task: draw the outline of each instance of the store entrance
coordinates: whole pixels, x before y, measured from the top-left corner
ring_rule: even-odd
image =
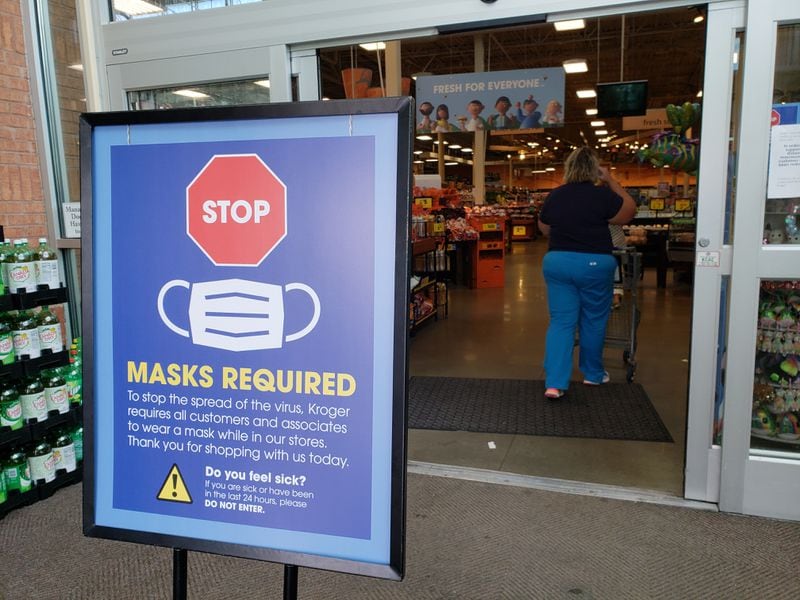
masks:
[[[414,157],[416,181],[412,210],[414,251],[410,301],[412,401],[408,457],[412,460],[647,489],[683,496],[683,485],[695,235],[697,147],[685,139],[700,136],[700,121],[686,118],[692,130],[674,138],[666,106],[698,103],[703,79],[705,27],[697,10],[678,9],[586,20],[582,29],[558,32],[551,23],[469,35],[402,41],[402,75],[418,79],[406,81],[419,109]],[[638,390],[628,404],[609,404],[630,393],[620,387],[606,398],[581,397],[583,412],[561,414],[559,427],[545,432],[508,425],[520,412],[502,413],[510,394],[541,383],[548,312],[541,264],[548,244],[535,227],[539,208],[550,190],[562,183],[564,160],[572,149],[589,144],[640,206],[636,219],[628,228],[622,280],[627,279],[626,306],[635,305],[633,329],[605,350],[605,363],[614,384]],[[380,96],[385,85],[381,50],[352,47],[321,50],[323,94],[327,97]],[[488,412],[468,424],[456,414],[427,425],[413,419],[416,402],[435,404],[444,396],[473,395]],[[584,90],[598,91],[604,82],[647,82],[645,114],[611,110],[597,97],[583,98]],[[552,67],[564,78],[561,97],[544,97],[512,90],[521,76],[504,85],[490,79],[493,73],[523,70],[554,78]],[[458,98],[456,83],[425,88],[438,77],[462,75],[478,101]],[[633,430],[645,405],[664,435],[650,438]],[[485,102],[476,97],[483,78],[498,98]],[[685,155],[678,161],[668,156],[679,137]],[[554,417],[546,411],[524,417],[540,423]],[[587,64],[582,72],[563,71],[580,59]],[[422,96],[428,92],[450,94],[448,102]],[[523,121],[537,111],[540,117],[522,127]],[[415,385],[433,387],[415,396]],[[576,367],[572,387],[581,388]],[[452,413],[471,412],[464,405]],[[495,116],[505,111],[505,122]]]

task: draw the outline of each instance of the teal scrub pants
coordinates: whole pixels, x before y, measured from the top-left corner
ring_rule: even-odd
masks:
[[[550,251],[545,256],[543,263],[543,273],[546,282],[550,320],[546,338],[544,369],[546,374],[545,387],[563,390],[568,388],[572,370],[572,360],[576,326],[579,333],[579,367],[588,381],[602,382],[604,374],[603,359],[603,350],[606,328],[612,304],[614,274],[617,264],[612,254],[595,254],[561,251]]]

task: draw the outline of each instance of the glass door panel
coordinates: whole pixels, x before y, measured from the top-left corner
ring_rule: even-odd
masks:
[[[800,280],[771,280],[761,282],[760,303],[753,397],[753,415],[751,427],[751,451],[759,450],[780,453],[787,457],[800,458]]]
[[[757,10],[748,10],[746,34],[750,42],[744,62],[737,169],[737,209],[734,218],[735,242],[733,254],[728,359],[727,363],[725,420],[719,506],[724,510],[800,521],[800,394],[800,234],[800,118],[800,3],[777,0],[761,0]]]
[[[130,110],[166,109],[211,106],[221,106],[270,103],[270,82],[268,78],[261,78],[252,80],[219,82],[177,86],[131,91],[127,93]]]
[[[767,199],[765,206],[764,244],[800,244],[800,153],[798,149],[800,145],[800,24],[780,25],[777,30],[775,67],[771,119],[770,154]]]
[[[760,287],[751,435],[751,450],[776,452],[791,457],[800,458],[800,280],[763,280]],[[797,259],[800,263],[800,113],[800,24],[784,24],[777,27],[776,36],[773,99],[770,123],[770,151],[765,208],[763,245],[799,245],[790,249],[797,252]]]

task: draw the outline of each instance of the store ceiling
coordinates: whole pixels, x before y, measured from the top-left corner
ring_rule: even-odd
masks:
[[[614,82],[622,80],[649,80],[648,108],[662,108],[671,103],[698,101],[697,94],[702,88],[705,36],[705,21],[694,23],[700,10],[686,7],[657,12],[631,14],[624,17],[624,47],[622,16],[587,19],[585,29],[559,32],[549,23],[466,34],[441,35],[422,39],[403,40],[401,46],[402,76],[420,73],[439,75],[475,72],[475,35],[482,35],[484,39],[486,71],[494,71],[561,66],[564,60],[583,57],[588,63],[588,73],[566,74],[565,127],[548,129],[545,133],[490,140],[489,145],[495,149],[487,155],[487,160],[504,160],[512,148],[525,146],[528,142],[539,143],[538,149],[549,148],[539,161],[560,163],[571,145],[594,143],[596,138],[584,109],[594,107],[594,100],[579,100],[575,90],[592,86],[599,82]],[[345,98],[340,71],[351,66],[370,67],[378,80],[376,52],[348,46],[323,50],[320,54],[323,97]],[[605,119],[608,131],[627,142],[637,139],[646,144],[652,132],[622,131],[619,119]],[[466,134],[447,134],[457,136],[459,145],[470,145]],[[431,142],[419,143],[418,149],[432,150]],[[617,153],[614,157],[623,160],[623,154]],[[629,160],[635,160],[634,154],[627,154]],[[613,141],[607,150],[613,150]]]

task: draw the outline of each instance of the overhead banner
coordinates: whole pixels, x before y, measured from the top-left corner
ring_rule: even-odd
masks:
[[[626,131],[656,130],[671,129],[672,125],[669,121],[667,117],[666,109],[661,108],[655,109],[647,109],[646,115],[640,116],[626,116],[622,117],[622,129]]]
[[[392,578],[402,577],[407,256],[394,233],[407,231],[411,113],[409,101],[396,99],[232,109],[84,115],[82,132],[84,207],[91,225],[82,242],[92,298],[84,303],[84,326],[93,377],[87,389],[87,534],[275,561]]]
[[[418,133],[490,130],[495,132],[560,126],[564,125],[565,79],[563,68],[530,69],[435,76],[421,76],[416,81],[416,98],[417,104],[416,127]]]

